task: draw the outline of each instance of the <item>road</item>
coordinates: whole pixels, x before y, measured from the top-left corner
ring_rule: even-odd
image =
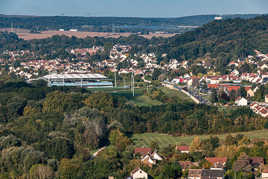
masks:
[[[180,86],[169,83],[164,83],[166,84],[162,84],[165,86],[172,89],[176,89],[182,92],[191,98],[195,103],[200,104],[205,104],[210,105],[211,103],[206,99],[205,99],[197,92],[196,91],[183,89],[183,87],[180,87]]]

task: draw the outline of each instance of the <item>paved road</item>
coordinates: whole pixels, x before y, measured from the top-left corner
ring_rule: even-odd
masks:
[[[173,88],[174,90],[174,88],[184,93],[193,99],[195,103],[196,102],[198,104],[205,104],[209,105],[211,104],[208,100],[203,98],[198,92],[190,90],[183,89],[183,88],[177,85],[176,85],[169,83],[165,83],[165,86],[171,88]]]

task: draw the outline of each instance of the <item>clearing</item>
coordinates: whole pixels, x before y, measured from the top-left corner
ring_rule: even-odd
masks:
[[[190,145],[194,137],[198,135],[190,136],[185,136],[175,137],[167,134],[151,133],[145,133],[143,134],[134,134],[131,139],[132,139],[135,144],[135,146],[140,147],[149,147],[152,141],[153,141],[157,142],[160,148],[161,148],[165,147],[169,145],[184,144]],[[233,134],[231,135],[242,134],[250,138],[251,139],[268,139],[268,129],[266,130],[261,130],[246,132],[230,133]],[[224,139],[229,133],[225,134],[217,135],[199,135],[199,136],[201,140],[209,137],[210,136],[217,136],[221,139]]]

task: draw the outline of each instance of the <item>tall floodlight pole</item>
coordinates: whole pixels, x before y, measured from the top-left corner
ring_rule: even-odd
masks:
[[[117,73],[116,75],[117,71],[116,70],[114,75],[115,77],[115,89],[117,86],[117,75],[116,77]]]
[[[134,82],[134,72],[132,72],[132,87],[133,97],[135,95],[134,86],[135,85]]]

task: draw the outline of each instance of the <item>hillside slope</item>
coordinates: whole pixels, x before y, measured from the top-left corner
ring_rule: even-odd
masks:
[[[221,21],[214,21],[199,28],[189,32],[170,38],[167,43],[166,43],[160,47],[161,51],[168,51],[168,53],[171,58],[184,59],[195,59],[200,57],[209,56],[213,58],[223,59],[227,59],[231,60],[233,58],[245,57],[248,55],[253,53],[254,49],[258,49],[264,52],[267,52],[268,46],[268,16],[261,16],[253,19],[242,19],[238,18],[234,19],[229,19]]]

